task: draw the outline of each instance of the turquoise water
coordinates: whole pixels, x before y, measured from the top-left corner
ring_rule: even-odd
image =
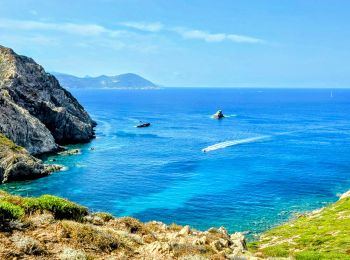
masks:
[[[260,232],[287,219],[297,212],[318,208],[337,199],[336,194],[350,189],[350,90],[334,89],[332,98],[330,90],[284,89],[191,89],[171,88],[152,91],[85,90],[72,92],[98,123],[96,130],[97,138],[88,144],[72,146],[82,149],[81,155],[69,156],[51,156],[45,159],[49,163],[55,162],[67,166],[66,170],[38,180],[6,184],[1,187],[18,194],[33,196],[48,193],[65,197],[89,207],[95,211],[108,211],[118,216],[130,215],[145,221],[154,219],[170,223],[189,224],[200,229],[206,229],[212,226],[225,226],[231,231],[241,231]],[[209,116],[221,108],[228,117],[220,121],[214,120]],[[141,119],[152,123],[152,127],[140,129],[134,127]],[[213,146],[205,154],[202,149],[222,142],[226,143]]]

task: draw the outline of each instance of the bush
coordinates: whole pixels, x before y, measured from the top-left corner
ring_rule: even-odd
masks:
[[[34,198],[28,197],[29,198],[24,198],[21,206],[23,207],[26,213],[31,214],[36,212],[37,211],[42,209],[40,205],[40,202],[38,198]]]
[[[32,210],[38,208],[42,210],[46,210],[52,212],[56,219],[69,219],[81,221],[80,220],[89,213],[86,207],[83,207],[67,200],[55,196],[49,195],[44,195],[36,199],[37,203],[34,198],[34,200],[28,200],[26,205],[27,209],[31,209]]]
[[[23,217],[25,213],[23,209],[19,206],[18,206],[6,201],[0,201],[0,221],[6,221],[15,220],[19,219]]]
[[[88,214],[88,208],[84,207],[69,201],[65,199],[50,195],[44,195],[38,198],[30,198],[32,197],[25,198],[17,196],[10,195],[4,192],[0,192],[0,197],[2,202],[9,207],[8,205],[16,206],[16,210],[21,212],[22,216],[24,213],[31,214],[37,211],[48,211],[52,213],[56,219],[70,219],[80,221]],[[108,218],[107,216],[104,217]],[[0,215],[1,218],[1,212]]]

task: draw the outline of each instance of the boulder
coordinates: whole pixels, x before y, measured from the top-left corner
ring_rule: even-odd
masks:
[[[56,165],[44,165],[42,161],[32,156],[23,148],[15,144],[3,135],[0,132],[0,183],[3,183],[11,181],[20,180],[34,179],[46,176],[54,171],[60,170],[62,166]]]
[[[213,118],[218,119],[220,119],[224,117],[222,110],[218,110],[213,116]]]

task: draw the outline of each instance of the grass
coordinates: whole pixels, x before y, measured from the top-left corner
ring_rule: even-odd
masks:
[[[350,198],[345,198],[331,205],[311,214],[307,214],[278,227],[272,229],[262,235],[260,241],[249,244],[251,250],[260,252],[265,256],[274,256],[276,257],[292,255],[297,259],[350,259]]]
[[[25,213],[31,214],[40,211],[48,211],[52,213],[55,219],[66,219],[80,221],[88,214],[88,209],[65,199],[50,195],[43,195],[37,198],[22,198],[24,197],[10,195],[4,192],[0,192],[0,205],[5,205],[9,208],[10,204],[14,212],[15,208],[17,212],[21,212],[22,216]]]
[[[346,254],[329,252],[323,252],[307,251],[303,251],[305,252],[296,253],[295,256],[296,260],[337,260],[341,259],[344,260],[349,260],[350,258],[350,256]]]
[[[0,145],[1,145],[5,146],[14,151],[15,151],[19,152],[24,150],[24,148],[21,148],[23,147],[17,145],[10,140],[1,133],[0,134]]]
[[[57,219],[63,219],[82,220],[82,218],[88,214],[88,212],[87,208],[81,206],[67,200],[55,196],[49,195],[44,195],[36,199],[37,201],[37,205],[35,201],[31,203],[31,206],[35,208],[38,207],[42,210],[46,210],[53,213],[54,217]]]
[[[96,227],[90,224],[84,224],[67,220],[63,220],[61,224],[63,231],[64,237],[72,239],[76,243],[81,246],[87,245],[87,246],[96,248],[96,249],[104,251],[111,251],[116,249],[121,246],[122,246],[122,242],[120,236],[111,229],[106,228],[104,229]]]
[[[24,209],[19,206],[16,205],[6,201],[0,201],[0,221],[7,222],[7,221],[16,220],[22,218],[25,214],[25,213]]]

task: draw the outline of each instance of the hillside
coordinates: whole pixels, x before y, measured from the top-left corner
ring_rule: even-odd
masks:
[[[105,89],[155,89],[159,87],[150,81],[136,74],[131,73],[123,74],[115,76],[106,76],[104,75],[96,77],[78,77],[71,75],[59,73],[54,73],[56,77],[63,86],[71,89],[76,88],[81,88],[92,89],[96,88]]]
[[[255,251],[257,255],[266,257],[270,256],[277,257],[283,257],[292,256],[298,259],[350,259],[350,193],[348,192],[341,197],[339,201],[324,208],[300,216],[296,219],[268,231],[261,236],[260,241],[250,244],[250,248]]]
[[[248,244],[248,250],[244,236],[240,233],[229,234],[223,227],[218,229],[212,228],[206,231],[198,231],[188,226],[170,225],[155,221],[144,223],[130,217],[117,218],[107,213],[99,212],[91,212],[86,208],[64,199],[50,195],[46,195],[36,198],[14,196],[0,190],[0,243],[5,246],[0,248],[0,259],[7,259],[15,257],[22,259],[178,259],[186,260],[225,259],[273,259],[270,257],[280,257],[277,259],[350,259],[350,201],[349,192],[337,202],[319,210],[299,216],[298,218],[268,231],[263,234],[259,241]]]
[[[216,229],[212,228],[204,232],[199,231],[186,226],[182,227],[175,224],[167,225],[155,221],[143,223],[131,217],[116,218],[107,213],[92,213],[86,208],[61,198],[49,195],[44,195],[38,198],[28,198],[10,195],[0,190],[0,245],[0,259],[63,259],[67,260],[78,259],[178,259],[198,260],[211,259],[233,259],[237,256],[250,255],[246,250],[246,244],[242,234],[236,233],[231,235],[223,228]]]

